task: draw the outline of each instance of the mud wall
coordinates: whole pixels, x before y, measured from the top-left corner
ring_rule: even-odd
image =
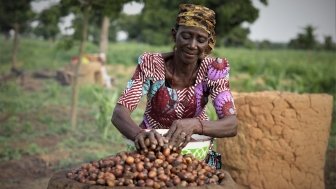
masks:
[[[238,114],[238,134],[235,138],[217,139],[217,149],[222,155],[222,160],[225,168],[229,171],[236,182],[248,188],[271,189],[309,189],[324,188],[324,173],[325,155],[327,147],[331,123],[332,105],[332,96],[324,94],[303,94],[272,92],[261,92],[257,93],[244,93],[234,94],[235,102]]]

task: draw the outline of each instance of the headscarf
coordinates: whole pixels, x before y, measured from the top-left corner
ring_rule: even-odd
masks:
[[[187,4],[180,4],[179,8],[179,12],[177,17],[176,20],[176,24],[179,25],[188,26],[192,26],[200,28],[206,31],[209,35],[209,48],[208,50],[209,52],[214,48],[216,40],[215,37],[215,26],[216,22],[215,17],[215,12],[212,10],[208,8],[201,5]]]

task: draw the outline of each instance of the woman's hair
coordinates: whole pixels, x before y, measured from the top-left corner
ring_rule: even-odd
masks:
[[[215,12],[212,10],[208,8],[201,5],[187,4],[180,4],[179,8],[179,12],[176,19],[175,29],[178,30],[178,27],[182,25],[185,26],[192,26],[200,28],[206,31],[209,35],[209,45],[208,49],[206,53],[210,53],[210,52],[214,47],[216,41],[215,30],[215,26],[216,22],[215,17]]]

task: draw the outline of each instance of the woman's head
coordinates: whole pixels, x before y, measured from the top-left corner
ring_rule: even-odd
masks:
[[[208,34],[208,46],[205,51],[206,54],[210,53],[210,51],[214,48],[215,42],[215,23],[216,25],[215,16],[215,12],[212,10],[206,7],[200,5],[188,4],[181,4],[179,7],[179,12],[176,21],[175,33],[172,34],[176,34],[178,33],[180,28],[197,28],[201,30],[202,30]],[[186,27],[181,27],[181,26],[185,26]]]
[[[209,34],[201,28],[193,26],[186,26],[182,25],[177,27],[179,28],[177,30],[173,28],[173,34],[175,41],[175,54],[179,60],[183,62],[188,64],[192,64],[202,59],[210,52],[209,49]]]

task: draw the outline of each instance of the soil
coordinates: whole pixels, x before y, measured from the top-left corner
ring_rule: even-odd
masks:
[[[0,164],[0,169],[2,170],[2,174],[0,174],[0,179],[1,187],[4,189],[25,188],[29,189],[42,188],[46,188],[49,179],[52,174],[52,170],[44,160],[39,157],[33,156],[28,156],[18,160],[14,160],[2,162]]]
[[[329,149],[327,152],[325,168],[325,179],[326,189],[336,189],[336,149]]]

